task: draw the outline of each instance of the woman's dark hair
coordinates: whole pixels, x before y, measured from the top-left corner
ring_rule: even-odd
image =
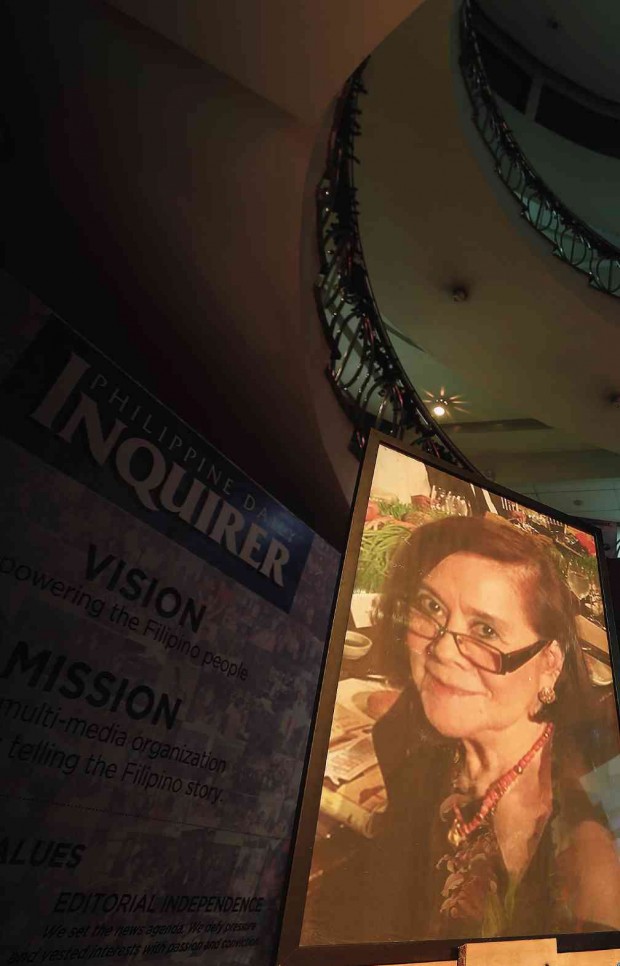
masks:
[[[530,621],[539,638],[558,641],[564,655],[564,664],[555,687],[557,698],[552,705],[543,705],[536,720],[570,721],[574,726],[580,711],[587,715],[593,691],[577,636],[572,596],[552,556],[552,542],[546,545],[545,538],[531,536],[504,522],[487,517],[452,517],[423,525],[412,531],[392,556],[374,616],[375,632],[385,651],[393,678],[403,684],[410,680],[409,658],[405,641],[412,605],[422,580],[444,559],[457,552],[469,553],[521,568],[523,596]]]

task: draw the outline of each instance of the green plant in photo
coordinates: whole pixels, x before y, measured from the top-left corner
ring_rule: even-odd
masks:
[[[382,516],[388,516],[395,520],[402,520],[406,519],[413,509],[411,503],[407,503],[391,500],[380,499],[376,501],[379,512]]]
[[[411,528],[395,522],[376,529],[366,529],[362,537],[355,586],[356,591],[375,593],[380,592],[385,574],[387,570],[392,555],[402,542],[411,532]]]

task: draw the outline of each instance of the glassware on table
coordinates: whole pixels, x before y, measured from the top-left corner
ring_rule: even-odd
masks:
[[[582,571],[570,567],[567,574],[567,581],[568,585],[577,598],[581,601],[590,593],[590,579],[588,575]]]
[[[442,487],[435,487],[432,497],[432,503],[435,508],[441,510],[445,509],[446,494]]]
[[[604,609],[601,595],[597,592],[595,588],[592,586],[590,592],[585,602],[586,609],[590,618],[600,622],[604,615]]]
[[[468,516],[470,511],[469,512],[469,507],[467,502],[463,496],[457,496],[455,503],[455,511],[457,515],[462,516]]]

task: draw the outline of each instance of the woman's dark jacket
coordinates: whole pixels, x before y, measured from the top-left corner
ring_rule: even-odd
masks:
[[[455,854],[447,839],[450,821],[439,818],[440,805],[452,793],[451,780],[456,743],[442,738],[428,726],[416,691],[409,687],[373,729],[375,748],[387,790],[389,804],[379,833],[373,840],[363,840],[352,858],[335,872],[323,876],[318,893],[307,909],[309,941],[336,943],[361,943],[447,939],[470,939],[493,935],[530,936],[578,932],[591,924],[577,923],[570,909],[570,862],[562,861],[562,853],[570,843],[571,833],[586,818],[607,825],[603,812],[592,804],[581,786],[574,765],[575,745],[557,727],[552,748],[553,812],[544,827],[532,860],[518,883],[511,883],[498,850],[489,856],[489,840],[496,844],[492,830],[473,842],[465,873],[451,867],[458,878],[447,881],[452,869],[447,864]],[[488,920],[489,894],[498,896],[495,905],[501,914],[494,924]]]

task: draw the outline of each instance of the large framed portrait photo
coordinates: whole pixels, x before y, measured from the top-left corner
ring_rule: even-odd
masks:
[[[607,600],[602,545],[595,528],[408,449],[373,432],[361,472],[337,600],[300,813],[278,957],[279,966],[357,966],[456,959],[459,945],[478,940],[557,936],[559,949],[602,949],[620,945],[620,737],[617,700],[618,650]]]

